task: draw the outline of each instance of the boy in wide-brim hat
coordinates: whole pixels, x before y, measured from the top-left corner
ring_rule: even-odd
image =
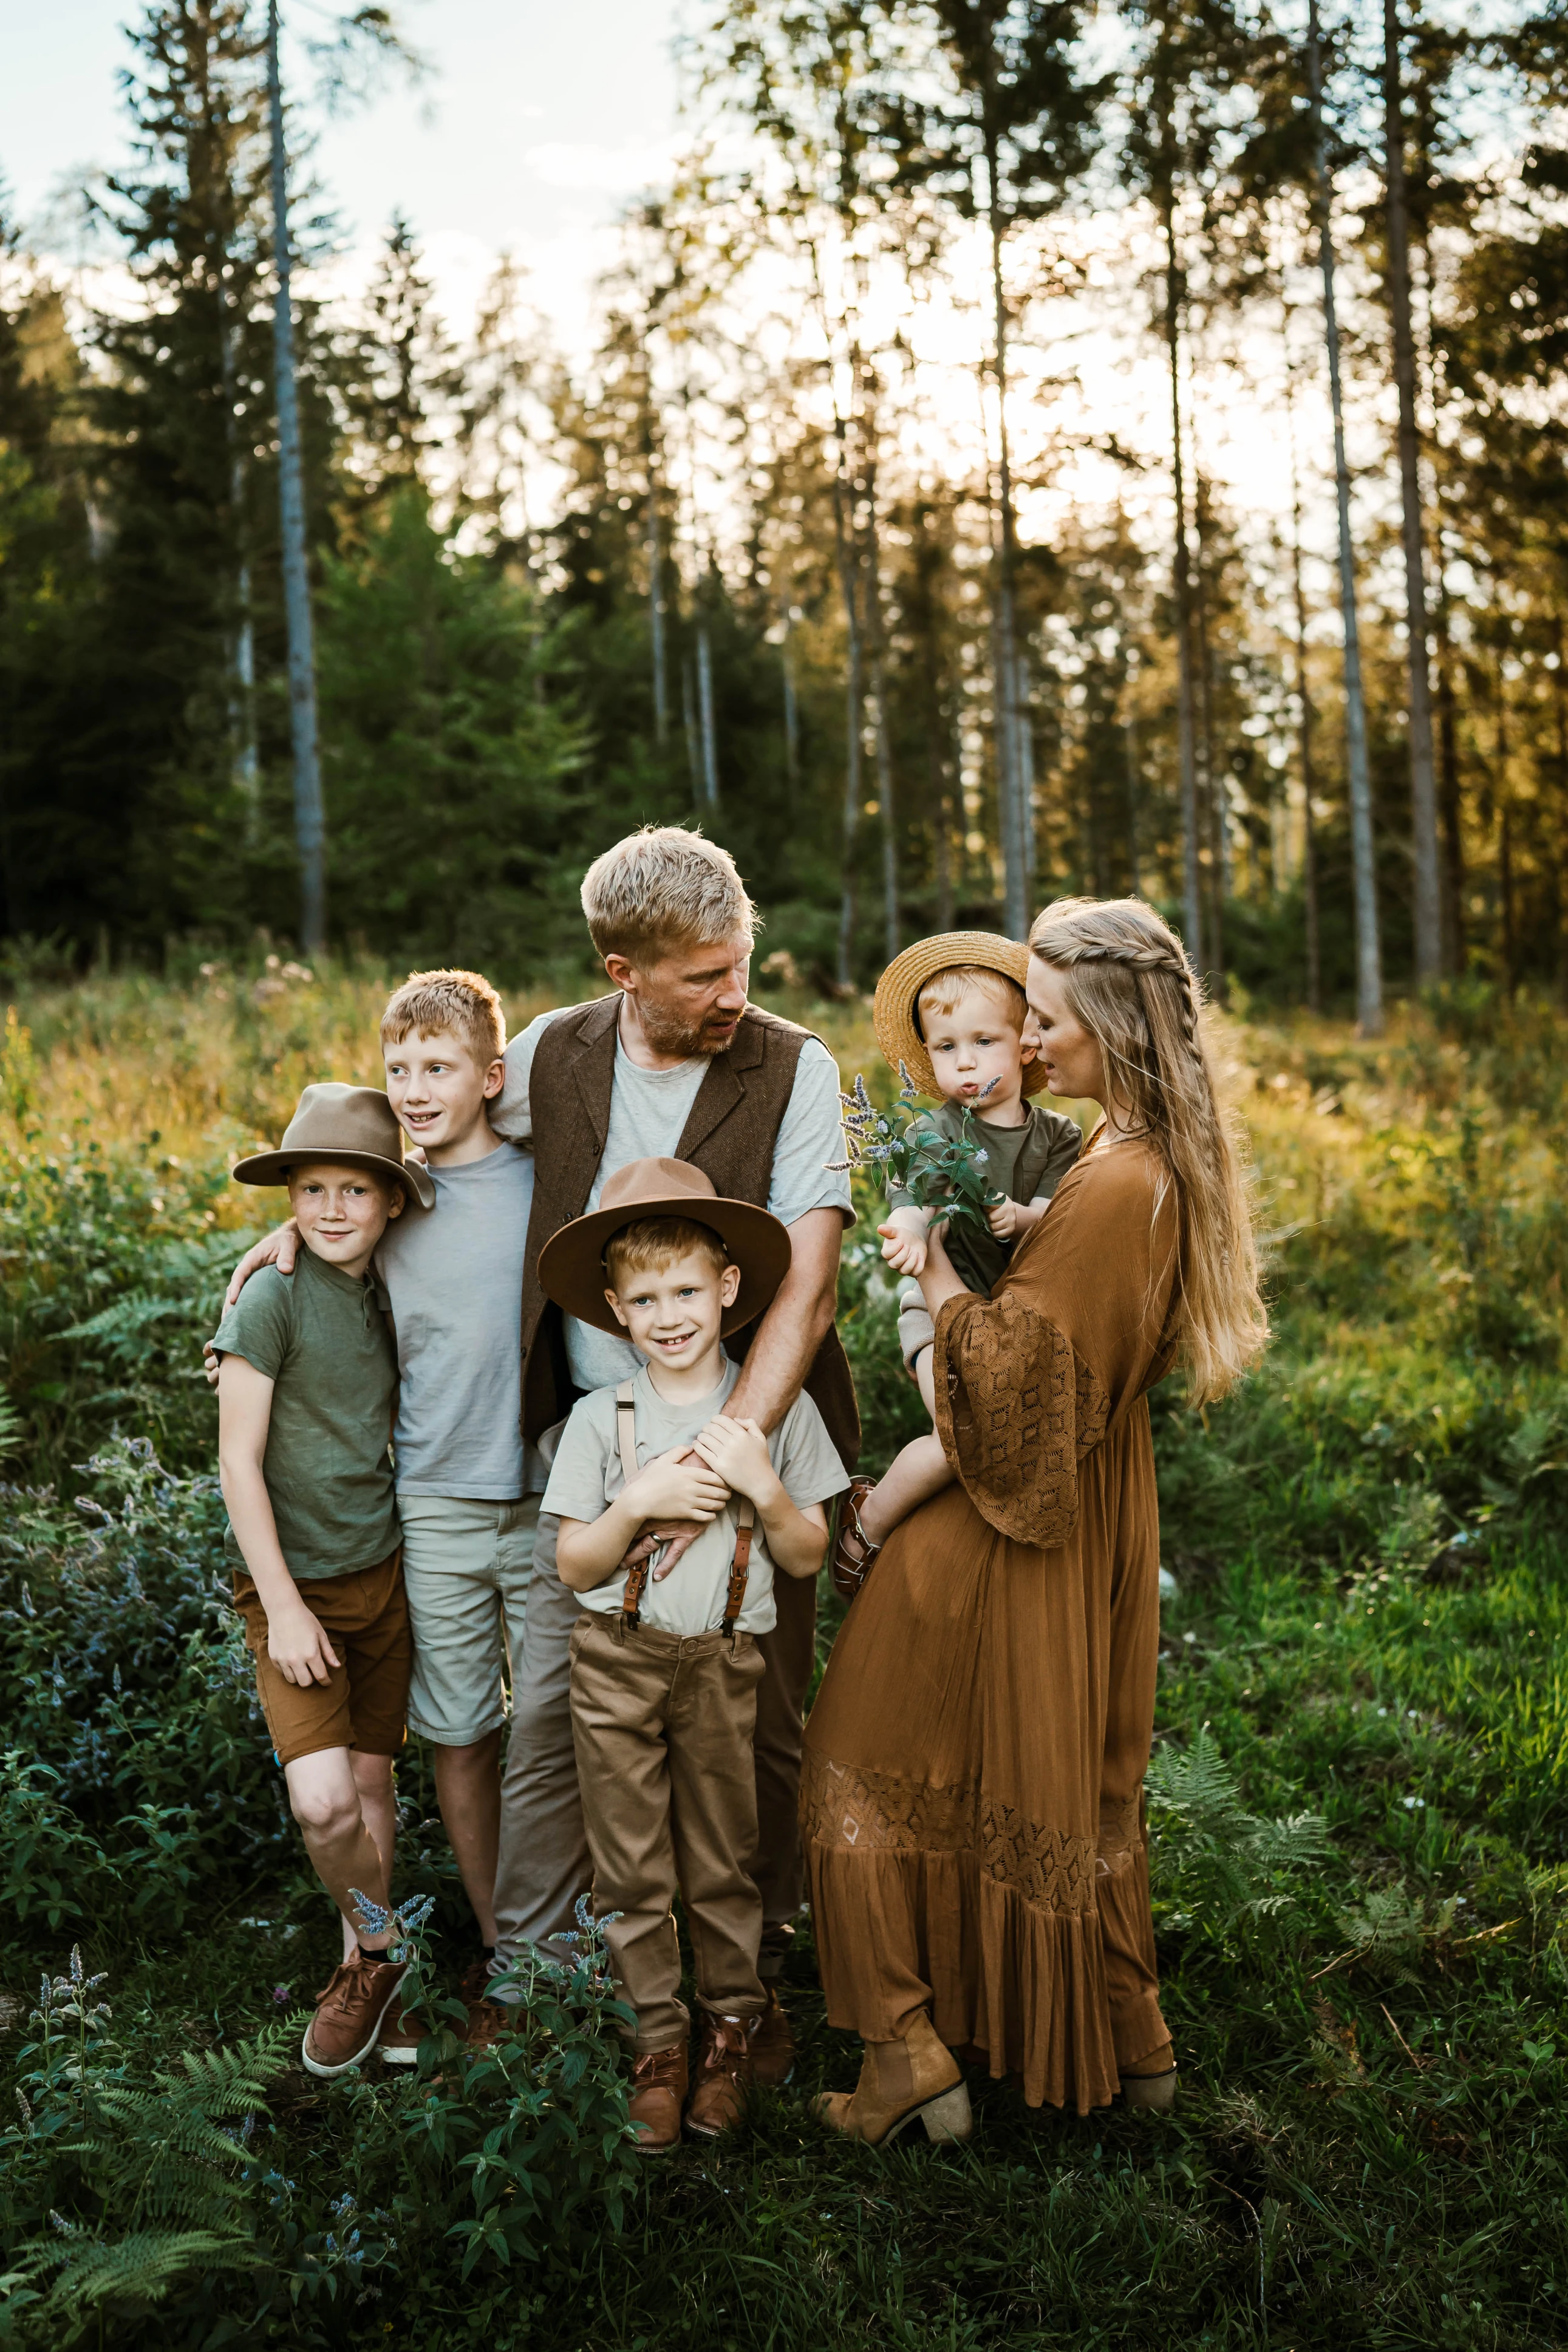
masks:
[[[217,1329],[221,1485],[230,1517],[226,1542],[264,1715],[311,1863],[343,1920],[344,1958],[319,2000],[301,2053],[310,2073],[331,2077],[360,2063],[374,2050],[406,1971],[392,1930],[360,1918],[358,1893],[388,1911],[395,1818],[392,1761],[402,1747],[412,1653],[389,1445],[397,1375],[393,1339],[369,1274],[372,1256],[390,1221],[435,1198],[427,1172],[404,1160],[401,1130],[385,1096],[369,1088],[328,1083],[307,1087],[279,1148],[238,1162],[236,1181],[287,1187],[303,1246],[291,1278],[267,1265],[248,1281]]]
[[[791,1264],[789,1232],[752,1203],[718,1197],[710,1178],[688,1162],[656,1158],[626,1165],[605,1182],[598,1210],[563,1227],[540,1254],[540,1282],[569,1315],[626,1335],[647,1360],[636,1378],[579,1399],[559,1442],[542,1507],[559,1517],[558,1572],[584,1605],[571,1642],[571,1712],[595,1889],[622,1996],[636,2015],[632,2116],[641,2153],[660,2154],[678,2144],[689,2084],[689,2014],[679,1996],[680,1961],[671,1905],[679,1888],[690,1930],[703,2031],[687,2127],[710,2137],[738,2121],[752,2077],[751,2042],[767,2000],[757,1969],[763,1904],[750,1875],[758,1835],[752,1743],[763,1656],[754,1639],[775,1624],[773,1572],[814,1578],[827,1546],[826,1504],[848,1481],[814,1402],[802,1393],[772,1434],[724,1411],[740,1372],[721,1341],[766,1310]],[[694,1522],[700,1532],[669,1569],[626,1562],[647,1527]]]

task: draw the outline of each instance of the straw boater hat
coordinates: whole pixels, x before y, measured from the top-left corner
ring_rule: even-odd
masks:
[[[562,1227],[542,1248],[538,1264],[539,1281],[550,1297],[575,1318],[623,1337],[624,1331],[606,1298],[605,1248],[616,1233],[650,1217],[680,1217],[707,1226],[718,1234],[742,1277],[735,1303],[724,1312],[721,1331],[726,1336],[751,1322],[768,1307],[788,1271],[792,1251],[787,1228],[769,1213],[748,1202],[718,1196],[709,1177],[692,1164],[670,1158],[650,1158],[626,1164],[605,1182],[599,1209]]]
[[[308,1086],[277,1150],[254,1155],[237,1163],[231,1172],[236,1181],[262,1186],[284,1183],[291,1169],[312,1161],[365,1169],[401,1184],[418,1205],[428,1210],[435,1205],[435,1187],[427,1171],[419,1162],[405,1160],[403,1130],[384,1093],[374,1088],[328,1082]]]
[[[939,972],[954,968],[977,966],[998,972],[1025,989],[1030,953],[1027,946],[993,932],[956,930],[920,940],[902,951],[883,972],[875,993],[873,1017],[878,1042],[887,1061],[896,1069],[902,1061],[921,1093],[935,1096],[940,1092],[919,1022],[918,999],[922,987]],[[1029,1097],[1046,1087],[1046,1072],[1037,1056],[1023,1069],[1022,1092]]]

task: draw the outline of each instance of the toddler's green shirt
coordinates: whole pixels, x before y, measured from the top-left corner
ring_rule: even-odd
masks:
[[[1081,1149],[1082,1134],[1073,1120],[1036,1102],[1028,1103],[1025,1121],[1014,1129],[996,1128],[974,1118],[972,1133],[985,1150],[992,1189],[1024,1205],[1038,1198],[1050,1199]],[[988,1297],[1010,1260],[1015,1244],[964,1224],[950,1228],[944,1245],[955,1271],[969,1289]],[[963,1107],[945,1097],[926,1118],[946,1136],[957,1141],[963,1130]],[[909,1194],[894,1188],[888,1194],[889,1209],[914,1205]]]
[[[286,1564],[298,1582],[348,1573],[377,1565],[393,1552],[400,1537],[388,1441],[397,1372],[394,1340],[372,1282],[348,1275],[301,1246],[291,1277],[268,1265],[251,1276],[221,1323],[214,1343],[220,1354],[237,1354],[275,1382],[263,1472]],[[235,1569],[244,1571],[244,1559],[231,1526],[226,1534],[226,1552]]]

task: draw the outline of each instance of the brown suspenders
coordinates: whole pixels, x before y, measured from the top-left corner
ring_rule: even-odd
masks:
[[[744,1605],[755,1513],[751,1498],[739,1497],[738,1525],[735,1549],[729,1578],[721,1633],[732,1637]],[[629,1381],[618,1384],[616,1397],[617,1441],[624,1482],[629,1485],[638,1473],[636,1447],[634,1383]],[[648,1580],[649,1562],[644,1559],[627,1571],[623,1601],[622,1628],[635,1627],[640,1621],[640,1604]]]

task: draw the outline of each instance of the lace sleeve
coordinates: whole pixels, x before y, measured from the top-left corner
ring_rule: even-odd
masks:
[[[981,1516],[1001,1534],[1026,1544],[1047,1548],[1068,1540],[1079,1524],[1077,1462],[1104,1436],[1110,1408],[1105,1390],[1058,1328],[1044,1315],[1007,1295],[991,1301],[967,1292],[945,1302],[937,1318],[934,1363],[936,1423],[945,1454]]]

